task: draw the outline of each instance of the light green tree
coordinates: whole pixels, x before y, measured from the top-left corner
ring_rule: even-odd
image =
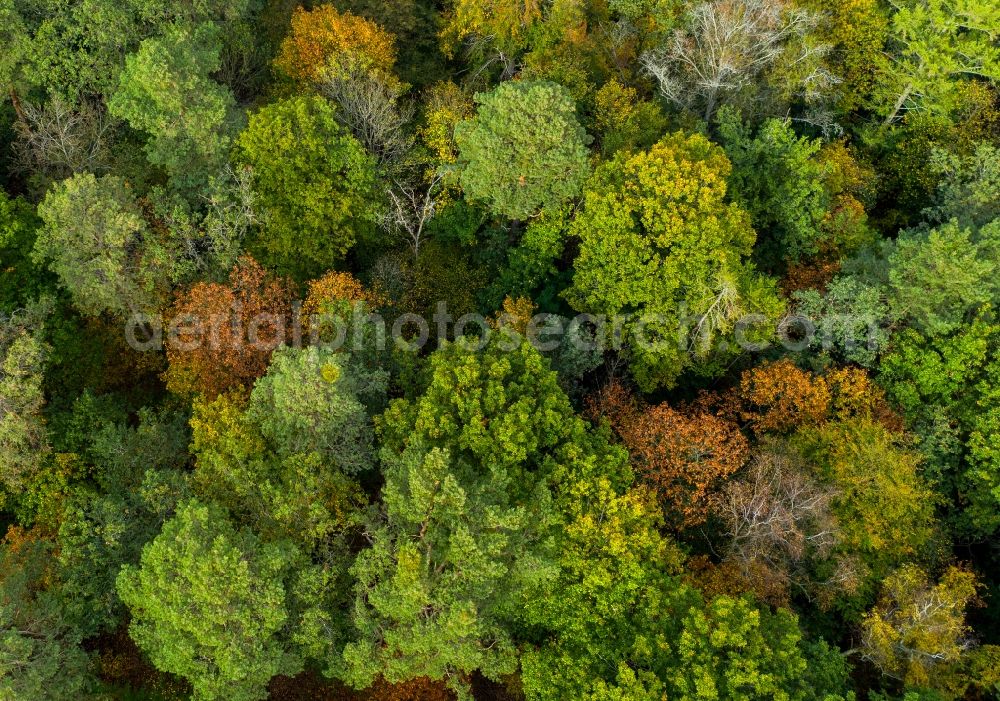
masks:
[[[326,547],[358,523],[364,498],[352,476],[374,465],[373,439],[370,419],[356,392],[356,376],[347,367],[348,355],[311,348],[300,350],[283,347],[275,353],[267,375],[257,382],[249,400],[227,393],[210,402],[198,400],[194,407],[192,452],[197,456],[193,482],[198,494],[224,505],[263,535],[290,538],[308,552]]]
[[[895,313],[929,336],[940,335],[957,330],[979,306],[992,302],[1000,302],[1000,283],[996,277],[1000,266],[1000,219],[989,225],[980,232],[961,227],[953,220],[928,231],[903,232],[889,258],[889,301]]]
[[[997,45],[997,28],[1000,24],[1000,8],[988,0],[896,0],[890,26],[890,50],[882,73],[885,82],[880,91],[883,96],[885,124],[891,124],[908,112],[923,111],[946,113],[958,105],[960,80],[977,78],[989,81],[1000,79],[1000,49]]]
[[[527,699],[553,701],[570,697],[596,699],[635,684],[658,696],[663,693],[662,681],[650,672],[658,649],[666,649],[677,632],[677,622],[663,612],[682,610],[691,603],[693,592],[678,580],[682,557],[677,546],[659,534],[663,513],[650,492],[634,488],[622,494],[601,471],[603,466],[567,475],[561,504],[562,523],[558,532],[559,564],[558,576],[546,580],[524,600],[523,622],[546,632],[547,643],[529,648],[522,654],[522,679]],[[621,611],[632,611],[630,616],[621,616]],[[639,678],[630,678],[637,667]]]
[[[234,528],[223,511],[215,506],[192,501],[181,506],[174,518],[167,522],[155,540],[143,549],[140,567],[126,566],[118,576],[117,587],[132,616],[130,635],[158,668],[189,679],[197,700],[232,699],[236,701],[250,701],[267,698],[266,684],[276,674],[296,674],[303,663],[291,650],[283,637],[290,620],[285,581],[299,556],[295,548],[286,543],[263,543],[252,533]]]
[[[566,89],[549,81],[510,81],[502,84],[491,93],[476,95],[478,109],[475,118],[456,125],[455,138],[459,153],[460,183],[469,199],[485,202],[495,214],[512,219],[526,219],[541,209],[556,207],[579,194],[589,171],[587,146],[591,140],[577,120],[575,102]]]
[[[343,677],[357,689],[370,685],[379,674],[396,683],[423,676],[448,682],[456,691],[465,692],[468,676],[478,670],[493,680],[516,671],[516,647],[497,610],[507,596],[521,587],[533,564],[530,548],[536,526],[524,507],[509,507],[490,499],[489,485],[462,484],[453,462],[459,461],[447,450],[413,445],[401,455],[385,455],[385,524],[374,531],[371,547],[360,554],[351,571],[358,581],[353,621],[359,639],[345,646]]]
[[[720,357],[718,346],[725,338],[728,345],[737,320],[751,313],[774,319],[783,310],[772,282],[758,275],[747,260],[755,239],[746,211],[725,199],[731,166],[722,150],[700,134],[687,136],[679,132],[660,140],[648,153],[621,154],[599,168],[585,190],[583,207],[569,230],[580,241],[572,287],[564,295],[577,311],[609,316],[632,316],[622,326],[633,373],[643,390],[672,386],[684,368]],[[746,333],[746,340],[756,340],[753,328]]]
[[[942,336],[926,336],[913,329],[906,329],[895,335],[892,346],[880,364],[880,380],[891,398],[904,412],[919,438],[922,451],[927,457],[925,471],[935,479],[939,490],[960,507],[949,511],[948,519],[956,530],[977,538],[988,537],[1000,526],[997,505],[1000,501],[1000,454],[996,449],[1000,428],[1000,412],[996,401],[1000,393],[1000,329],[988,307],[953,333]]]
[[[121,315],[131,312],[155,310],[162,301],[175,260],[169,247],[149,226],[128,184],[118,176],[97,177],[84,173],[57,184],[39,206],[39,214],[44,224],[38,233],[33,256],[37,262],[47,262],[78,308],[86,314],[97,315],[106,311]]]
[[[229,90],[211,79],[210,75],[219,69],[221,45],[217,27],[210,23],[195,26],[171,25],[162,36],[145,40],[135,54],[129,56],[120,77],[118,89],[108,102],[110,113],[127,121],[134,128],[149,135],[146,150],[150,162],[165,169],[175,187],[183,191],[203,187],[225,162],[233,127],[235,102]]]

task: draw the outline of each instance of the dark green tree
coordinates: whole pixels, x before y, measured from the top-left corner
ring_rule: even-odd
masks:
[[[291,97],[266,106],[250,117],[249,124],[237,140],[236,159],[253,170],[253,188],[263,221],[251,245],[266,266],[303,278],[317,277],[339,263],[357,241],[371,236],[379,209],[375,193],[374,162],[357,141],[337,123],[331,106],[320,97]]]

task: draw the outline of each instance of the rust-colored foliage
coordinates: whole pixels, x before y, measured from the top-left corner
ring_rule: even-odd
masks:
[[[324,313],[328,305],[343,302],[354,303],[363,302],[372,307],[382,306],[385,302],[382,296],[365,288],[362,283],[349,273],[332,271],[322,277],[308,283],[308,293],[302,309],[302,314],[306,316]]]
[[[456,698],[454,693],[448,689],[444,682],[432,680],[426,677],[420,677],[402,683],[392,684],[382,679],[377,680],[375,684],[366,692],[365,697],[371,701],[452,701]]]
[[[295,80],[306,81],[321,79],[330,71],[342,74],[358,69],[390,73],[395,63],[396,55],[393,35],[384,30],[375,23],[347,12],[341,13],[331,5],[321,5],[310,11],[297,6],[291,19],[291,32],[283,41],[275,66]]]
[[[265,373],[273,350],[288,339],[291,328],[292,287],[288,281],[274,278],[250,257],[243,257],[232,270],[228,285],[213,283],[198,283],[179,296],[169,315],[170,328],[166,340],[169,366],[165,374],[168,389],[182,396],[201,394],[211,399],[228,390],[241,386],[248,386]]]
[[[804,426],[821,424],[832,419],[840,420],[860,416],[870,417],[894,432],[902,429],[901,419],[888,407],[882,389],[873,383],[865,371],[854,367],[834,368],[820,375],[799,368],[791,360],[784,359],[750,369],[742,375],[739,385],[721,397],[709,395],[701,397],[698,404],[706,410],[713,409],[749,428],[755,433],[787,433]]]
[[[44,539],[46,534],[37,526],[28,529],[17,525],[10,525],[3,539],[3,543],[6,547],[9,554],[18,556],[25,547]],[[1,572],[0,571],[0,579],[7,573]],[[13,558],[15,562],[18,558]]]
[[[648,407],[630,397],[626,391],[613,385],[606,389],[602,398],[605,414],[628,449],[634,469],[657,493],[669,516],[680,527],[690,527],[705,522],[709,509],[710,496],[718,486],[744,464],[749,454],[749,443],[735,423],[695,408],[676,409],[665,403]]]
[[[772,363],[759,366],[744,372],[738,390],[740,419],[749,423],[755,432],[783,432],[792,430],[800,425],[817,424],[827,419],[831,398],[829,388],[824,381],[819,381],[810,373],[799,368],[790,360],[785,359]]]
[[[839,261],[819,258],[810,260],[805,260],[790,266],[781,282],[782,292],[789,297],[793,292],[813,289],[823,292],[842,267]]]
[[[776,575],[775,571],[766,564],[755,560],[744,564],[731,560],[715,563],[708,556],[698,555],[688,560],[686,568],[686,580],[701,591],[705,598],[710,600],[718,596],[736,596],[747,593],[752,594],[759,600],[776,607],[790,607],[790,588],[786,577],[781,574]]]

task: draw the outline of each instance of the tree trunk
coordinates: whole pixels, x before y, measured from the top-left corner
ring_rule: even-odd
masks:
[[[906,100],[909,96],[913,87],[912,83],[907,85],[899,97],[891,114],[886,119],[883,126],[887,126],[897,119],[898,114]]]
[[[15,88],[12,86],[9,90],[9,94],[16,114],[20,122],[26,123],[26,117],[20,100]]]

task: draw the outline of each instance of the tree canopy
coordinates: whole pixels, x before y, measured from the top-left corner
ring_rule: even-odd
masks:
[[[0,701],[406,701],[976,701],[1000,695],[1000,14],[995,0],[143,0],[0,0],[0,691]]]

